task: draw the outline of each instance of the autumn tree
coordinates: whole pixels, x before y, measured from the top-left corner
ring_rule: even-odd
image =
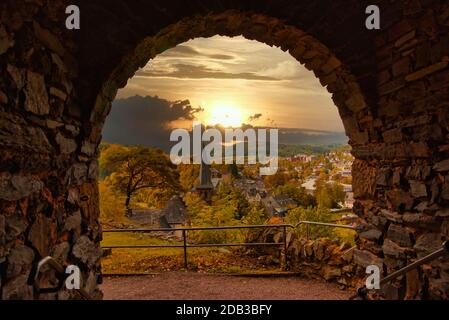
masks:
[[[312,207],[316,205],[316,201],[314,197],[311,195],[307,194],[307,193],[304,188],[300,187],[297,187],[289,183],[287,183],[287,184],[279,186],[274,190],[274,194],[276,195],[280,195],[288,197],[296,201],[298,205],[305,208],[310,207]]]
[[[141,146],[133,146],[131,147],[125,147],[117,148],[112,152],[108,152],[103,157],[101,162],[103,167],[107,172],[111,172],[112,187],[116,190],[126,196],[125,204],[128,215],[130,212],[130,204],[132,196],[141,190],[151,188],[169,189],[174,191],[179,189],[179,185],[178,176],[175,165],[173,165],[168,157],[162,150],[158,149]]]

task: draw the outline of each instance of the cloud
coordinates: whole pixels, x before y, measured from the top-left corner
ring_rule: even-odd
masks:
[[[248,121],[253,122],[259,120],[262,116],[262,114],[261,113],[257,113],[253,115],[248,118]]]
[[[298,66],[298,62],[296,61],[289,60],[287,61],[282,61],[275,65],[274,67],[266,69],[260,72],[260,74],[266,76],[275,78],[280,79],[296,79],[301,77],[301,70]]]
[[[235,56],[228,54],[210,54],[202,52],[188,45],[179,45],[163,53],[164,57],[169,58],[187,58],[196,57],[207,58],[217,60],[232,60],[236,58]]]
[[[203,111],[199,108],[193,108],[188,100],[172,102],[158,97],[148,97],[135,96],[128,98],[114,101],[110,115],[108,117],[103,130],[103,139],[108,142],[129,145],[139,144],[161,148],[168,151],[170,144],[169,137],[171,132],[170,123],[179,120],[194,120],[197,113]]]
[[[137,76],[144,77],[157,77],[181,79],[232,79],[249,80],[272,81],[279,81],[279,79],[267,76],[259,75],[252,72],[239,72],[235,73],[222,71],[217,69],[213,69],[204,65],[194,65],[177,63],[179,64],[172,64],[168,70],[153,68],[145,70],[141,70],[136,73]]]

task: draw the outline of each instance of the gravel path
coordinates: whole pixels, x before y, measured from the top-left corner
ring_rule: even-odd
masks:
[[[246,277],[193,273],[186,273],[170,272],[156,275],[146,276],[114,278],[105,278],[101,288],[104,294],[104,299],[109,300],[341,300],[348,299],[350,293],[339,289],[336,285],[315,280],[304,279],[297,277]]]

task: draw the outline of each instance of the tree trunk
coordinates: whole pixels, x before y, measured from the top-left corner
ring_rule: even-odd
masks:
[[[127,217],[133,216],[132,215],[132,209],[130,207],[131,195],[132,194],[128,192],[127,195],[126,201],[125,203],[126,213],[125,213]]]

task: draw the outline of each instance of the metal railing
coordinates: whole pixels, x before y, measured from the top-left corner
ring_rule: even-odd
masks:
[[[188,248],[211,247],[252,247],[275,246],[283,247],[284,253],[287,252],[287,228],[295,229],[301,225],[307,225],[307,240],[309,237],[309,232],[308,227],[311,225],[336,228],[342,228],[356,230],[356,227],[351,226],[328,223],[308,221],[301,221],[294,225],[290,224],[253,225],[245,226],[229,226],[207,227],[175,228],[134,229],[117,229],[103,230],[103,233],[143,233],[166,232],[171,232],[182,231],[182,245],[114,245],[102,246],[103,249],[142,249],[165,248],[182,248],[184,253],[184,267],[188,269],[188,256],[187,252]],[[203,231],[224,230],[247,229],[271,229],[274,228],[282,228],[283,238],[282,243],[271,242],[267,243],[237,243],[193,244],[188,244],[187,237],[187,231]],[[285,253],[284,256],[284,264],[286,264],[287,255]]]
[[[287,228],[293,226],[289,224],[275,224],[271,225],[262,225],[240,226],[229,226],[207,227],[177,228],[166,228],[144,229],[123,229],[103,230],[103,233],[143,233],[166,232],[171,232],[182,231],[182,245],[117,245],[101,246],[105,249],[141,249],[164,248],[183,248],[184,256],[184,267],[188,269],[188,259],[187,250],[188,248],[211,247],[235,247],[278,246],[284,246],[285,250],[287,246],[286,240]],[[271,228],[283,228],[283,243],[232,243],[210,244],[188,244],[187,237],[187,231],[194,231],[230,230],[237,229],[268,229]]]
[[[426,263],[430,262],[445,255],[445,254],[449,254],[449,241],[447,241],[442,244],[441,248],[440,248],[429,254],[404,267],[390,274],[383,278],[379,282],[380,286],[384,285],[414,269],[416,269],[422,265]],[[352,300],[358,298],[365,299],[369,293],[369,289],[365,285],[357,290],[356,294],[349,298]]]

